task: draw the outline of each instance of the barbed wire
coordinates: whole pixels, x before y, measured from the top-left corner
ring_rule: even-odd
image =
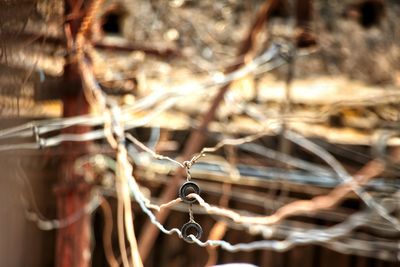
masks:
[[[203,157],[206,152],[209,153],[214,152],[220,148],[225,145],[239,145],[252,141],[257,138],[258,138],[264,135],[262,134],[256,134],[258,135],[254,135],[247,137],[238,139],[230,140],[224,140],[219,143],[214,147],[208,148],[204,148],[201,153],[200,153],[196,155],[189,161],[191,166],[192,165],[201,157]],[[153,156],[155,156],[155,158],[162,159],[167,159],[181,167],[185,165],[184,164],[177,161],[167,157],[160,155],[159,155],[154,152],[149,152],[152,150],[148,149],[144,149],[145,146],[132,136],[128,135],[130,140],[132,141],[141,148],[148,152]],[[69,139],[72,140],[73,138]]]
[[[265,133],[263,134],[258,134],[234,140],[224,140],[216,145],[215,147],[208,148],[204,148],[202,152],[196,155],[189,161],[191,166],[192,165],[199,159],[199,158],[204,156],[205,152],[210,153],[210,152],[214,152],[220,148],[225,145],[240,145],[251,141],[264,135],[265,135]],[[153,152],[154,153],[150,153],[157,158],[162,159],[167,159],[181,167],[183,166],[183,163],[180,163],[173,159],[156,154]],[[141,144],[140,146],[143,150],[145,146],[136,139],[132,138],[131,134],[129,137],[136,145]],[[63,140],[74,140],[75,136],[71,135],[66,135]],[[85,136],[79,136],[79,140],[85,140]],[[144,149],[148,152],[152,150],[146,149]],[[49,143],[45,142],[44,142],[45,145]],[[62,138],[58,141],[61,142]]]
[[[186,170],[187,182],[191,181],[190,168],[207,154],[215,153],[224,146],[242,146],[264,136],[268,133],[279,133],[282,127],[281,117],[274,120],[263,116],[262,112],[246,111],[249,116],[264,123],[264,129],[258,133],[237,139],[223,139],[214,146],[204,148],[189,160],[181,162],[170,157],[158,154],[125,131],[144,125],[166,110],[172,107],[183,97],[205,92],[205,89],[227,84],[251,73],[262,74],[287,63],[280,56],[280,45],[275,45],[236,71],[228,74],[219,74],[200,84],[187,90],[182,90],[187,85],[162,93],[154,93],[139,100],[133,105],[121,107],[107,96],[101,89],[86,58],[92,51],[86,35],[102,1],[93,1],[88,13],[85,17],[76,42],[76,57],[85,88],[85,94],[91,106],[105,114],[96,116],[79,116],[73,118],[34,122],[13,128],[0,131],[0,138],[23,137],[34,137],[36,142],[20,144],[0,146],[0,151],[20,149],[36,149],[55,146],[65,141],[85,141],[106,138],[108,142],[116,151],[116,162],[114,169],[116,176],[116,187],[118,203],[118,229],[123,265],[129,266],[125,242],[125,231],[130,247],[133,266],[143,266],[137,251],[136,237],[133,228],[133,216],[131,206],[132,197],[154,225],[165,234],[176,234],[181,238],[201,246],[218,246],[229,251],[249,251],[257,249],[271,249],[277,251],[284,251],[298,244],[325,243],[346,235],[355,229],[366,224],[372,210],[388,221],[398,230],[400,230],[400,222],[375,200],[360,186],[384,170],[384,166],[380,162],[374,161],[358,174],[358,180],[350,175],[337,160],[324,149],[300,135],[287,129],[284,134],[286,138],[323,159],[334,171],[343,182],[328,195],[316,197],[308,201],[300,201],[287,204],[269,216],[244,216],[230,209],[210,205],[198,194],[190,193],[186,197],[195,199],[207,214],[225,217],[248,228],[250,233],[268,235],[270,231],[269,225],[276,224],[287,217],[334,206],[352,190],[364,201],[371,211],[367,212],[359,212],[349,216],[345,221],[327,229],[312,229],[290,232],[284,240],[264,240],[247,243],[231,244],[223,240],[210,240],[202,241],[194,235],[186,233],[178,228],[167,229],[157,219],[152,210],[159,211],[172,206],[182,201],[182,197],[160,205],[156,205],[142,193],[132,172],[132,165],[129,161],[126,140],[130,141],[157,160],[166,160]],[[100,205],[100,198],[95,195],[87,207],[62,220],[43,220],[34,212],[27,211],[27,217],[36,223],[40,229],[47,230],[66,226],[76,221],[84,214],[90,213]],[[71,134],[61,134],[46,139],[40,136],[74,125],[104,126],[100,129],[77,135]],[[281,160],[291,159],[292,164],[321,173],[332,173],[326,169],[291,158],[283,154],[279,154]],[[139,112],[152,109],[147,115],[131,123],[127,117],[128,114]],[[189,203],[189,222],[194,222],[193,204]],[[367,169],[371,173],[365,173]]]
[[[313,239],[307,238],[297,233],[301,233],[308,237],[308,232],[304,232],[304,228],[303,230],[289,231],[289,238],[284,241],[253,242],[248,244],[229,245],[231,244],[218,240],[208,240],[205,242],[199,242],[192,236],[190,236],[194,242],[202,246],[221,246],[229,251],[261,249],[268,248],[279,251],[286,250],[297,244],[316,243],[325,243],[332,239],[345,235],[344,231],[334,230],[330,231],[334,234],[326,234],[326,229],[317,230],[308,230],[315,238]],[[169,208],[176,204],[181,202],[182,200],[178,198],[168,203],[159,205],[152,204],[148,199],[144,197],[136,183],[133,177],[128,181],[133,194],[132,195],[143,209],[144,207],[159,211],[165,208]],[[239,222],[240,224],[249,229],[249,233],[257,235],[257,234],[261,234],[266,237],[270,237],[274,227],[249,223]],[[338,229],[345,225],[351,225],[348,227],[358,227],[363,225],[367,225],[371,222],[368,219],[370,213],[363,212],[359,212],[355,220],[360,222],[354,225],[352,223],[346,224],[339,224]],[[161,227],[156,220],[154,214],[149,210],[143,210],[163,232],[169,234],[177,233],[181,238],[182,234],[179,229],[175,228],[169,230]],[[200,205],[204,206],[204,201],[200,199]],[[207,214],[215,214],[208,209]],[[115,164],[113,164],[108,166],[115,169]],[[60,224],[54,224],[54,227],[60,227]],[[196,195],[190,195],[193,197],[200,198]],[[323,238],[318,235],[324,233]],[[332,243],[333,247],[336,243]],[[44,224],[49,224],[49,221]],[[349,233],[352,230],[348,230]]]
[[[367,220],[363,220],[360,218],[366,214],[356,213],[347,220],[346,221],[331,228],[322,230],[311,230],[292,233],[289,238],[283,241],[271,240],[258,241],[245,244],[238,244],[234,245],[222,240],[209,240],[202,242],[193,235],[188,236],[193,242],[201,246],[220,246],[224,249],[232,252],[241,250],[248,251],[258,249],[266,249],[266,248],[278,251],[283,251],[288,249],[297,244],[301,244],[325,242],[344,235],[356,228],[368,222]],[[145,198],[141,192],[133,176],[128,181],[134,197],[143,211],[148,215],[152,223],[159,228],[159,230],[166,234],[172,234],[176,233],[179,237],[183,238],[182,232],[178,228],[167,229],[158,222],[154,214],[147,208],[144,200]]]
[[[286,130],[284,134],[286,138],[309,151],[316,155],[322,159],[335,171],[338,176],[343,182],[348,183],[351,187],[352,191],[354,191],[366,205],[377,212],[380,216],[388,221],[400,232],[400,221],[396,218],[390,215],[387,210],[376,202],[370,194],[361,188],[355,183],[353,178],[332,155],[321,147],[314,143],[308,140],[299,134],[292,131]],[[263,114],[259,112],[256,115],[252,112],[246,112],[251,116],[255,118],[260,119],[260,121],[265,122],[267,119]],[[380,168],[384,168],[383,163],[379,161]],[[275,133],[280,132],[275,129]]]
[[[205,89],[208,89],[227,84],[232,81],[245,76],[255,71],[262,65],[267,63],[278,56],[279,46],[275,45],[259,57],[255,58],[251,63],[229,74],[223,74],[223,72],[218,72],[207,80],[195,86],[182,85],[177,88],[166,91],[153,93],[137,101],[132,105],[127,105],[121,108],[123,117],[129,113],[138,112],[148,109],[159,103],[160,110],[153,115],[148,115],[151,118],[172,107],[180,98],[195,94],[211,93]],[[86,115],[82,115],[64,119],[56,119],[33,122],[7,129],[0,130],[0,139],[14,137],[32,137],[32,127],[37,127],[39,136],[50,132],[77,125],[97,126],[103,124],[107,119],[104,114],[100,116]],[[87,83],[91,84],[94,88],[99,88],[99,86],[94,86],[97,82],[93,75],[86,75]],[[141,119],[146,122],[132,124],[132,129],[136,125],[145,125],[148,119]],[[281,65],[270,65],[268,71],[280,66]],[[104,94],[100,90],[95,90],[96,94]],[[87,64],[81,66],[88,72]],[[101,104],[103,107],[106,103]]]
[[[333,199],[329,197],[330,201],[324,201],[323,198],[316,198],[312,206],[307,208],[306,210],[315,210],[330,207],[348,193],[348,189],[352,190],[370,207],[376,211],[381,216],[393,224],[396,229],[400,231],[400,224],[397,218],[390,215],[387,210],[376,202],[368,193],[364,191],[354,182],[354,178],[347,173],[335,159],[320,147],[297,134],[291,131],[286,131],[285,136],[294,142],[316,154],[326,161],[344,181],[349,186],[338,189],[341,191],[333,191],[332,196],[337,196]],[[207,153],[211,153],[216,151],[226,145],[241,145],[255,140],[265,135],[265,131],[261,133],[237,139],[225,139],[221,141],[214,147],[203,148],[201,152],[194,156],[187,162],[185,166],[192,166],[196,161]],[[371,172],[360,174],[363,175],[362,179],[364,183],[375,175],[376,171],[378,173],[382,172],[383,165],[379,162],[366,169]],[[192,195],[192,197],[196,198],[200,204],[207,208],[210,212],[214,209],[206,203],[199,195]],[[233,214],[226,210],[220,209],[220,213],[230,214],[234,218],[238,218],[238,214]],[[166,159],[166,158],[151,151],[152,156],[158,159]],[[132,136],[129,137],[137,144],[145,146]],[[167,157],[168,160],[181,166],[185,165]],[[268,223],[275,223],[280,220],[278,216],[270,222],[264,219]],[[291,208],[289,214],[294,212],[299,207],[294,204],[295,209],[291,210]],[[251,218],[248,220],[253,220],[256,218]],[[348,188],[347,190],[343,190],[343,188]],[[370,178],[365,179],[368,175]],[[146,149],[147,153],[150,149]],[[317,208],[319,204],[321,207]]]

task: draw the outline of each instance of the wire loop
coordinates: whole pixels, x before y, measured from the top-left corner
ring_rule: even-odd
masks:
[[[193,243],[193,239],[189,236],[192,235],[197,239],[200,239],[202,235],[203,231],[201,226],[198,223],[194,222],[189,222],[183,225],[181,230],[182,236],[184,240],[190,243]]]
[[[179,190],[179,196],[182,200],[184,202],[188,204],[192,204],[196,202],[197,200],[194,198],[189,198],[188,195],[192,193],[194,193],[198,195],[200,194],[200,189],[198,185],[195,183],[190,181],[188,182],[183,183]]]

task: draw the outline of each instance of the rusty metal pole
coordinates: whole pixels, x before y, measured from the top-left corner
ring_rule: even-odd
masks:
[[[57,200],[57,208],[58,218],[62,220],[83,210],[90,200],[90,187],[81,176],[77,175],[74,166],[76,159],[88,152],[88,143],[65,142],[62,144],[64,151],[59,176],[59,183],[55,186],[54,190]],[[58,229],[56,237],[56,252],[55,265],[58,267],[88,267],[90,263],[90,216],[82,211],[82,215],[77,220],[77,221],[63,228]],[[63,117],[68,117],[89,113],[89,106],[84,97],[81,78],[79,74],[77,65],[74,61],[66,64],[64,68],[64,74],[62,83],[58,89],[64,92],[62,99],[63,103]],[[81,19],[77,18],[67,21],[65,25],[67,40],[73,44],[80,25]],[[67,0],[65,3],[65,10],[66,16],[81,10],[82,1],[76,0]],[[87,132],[90,127],[82,126],[73,126],[64,130],[63,133],[78,134]],[[69,44],[70,52],[72,48]]]

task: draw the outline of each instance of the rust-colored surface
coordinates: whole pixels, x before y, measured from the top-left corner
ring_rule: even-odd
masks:
[[[70,216],[83,209],[89,201],[90,193],[90,186],[86,184],[82,177],[76,174],[74,163],[77,158],[87,151],[87,142],[78,143],[76,142],[64,142],[62,145],[65,152],[60,168],[59,177],[59,182],[54,191],[57,197],[57,208],[58,218],[61,220]],[[82,214],[77,221],[66,227],[58,229],[56,240],[56,267],[86,267],[90,265],[90,226],[91,228],[90,216],[86,214]],[[89,106],[84,96],[81,84],[81,80],[76,62],[65,65],[63,79],[81,87],[79,88],[70,88],[63,97],[63,117],[69,117],[89,113]],[[70,44],[74,42],[80,23],[80,19],[74,19],[67,22],[65,26],[67,34],[67,40]],[[71,14],[81,10],[82,1],[66,1],[66,14]],[[76,134],[84,133],[88,131],[90,127],[84,126],[74,126],[64,130],[63,133]]]

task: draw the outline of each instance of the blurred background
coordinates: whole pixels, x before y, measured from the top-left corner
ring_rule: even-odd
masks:
[[[59,266],[135,266],[210,266],[229,263],[249,263],[264,267],[293,266],[399,266],[400,256],[399,106],[400,100],[400,2],[395,0],[248,0],[201,0],[0,0],[0,266]],[[179,195],[179,190],[187,181],[195,182],[201,192],[191,189]],[[191,227],[187,233],[181,227],[189,222]]]

